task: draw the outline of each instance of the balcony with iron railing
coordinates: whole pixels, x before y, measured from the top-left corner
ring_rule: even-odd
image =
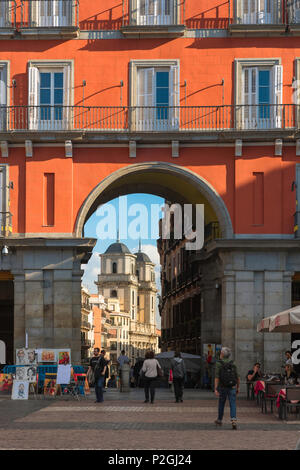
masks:
[[[291,104],[275,105],[240,105],[206,106],[151,107],[105,106],[2,106],[0,116],[0,128],[1,140],[21,140],[32,135],[38,140],[39,136],[50,135],[62,140],[75,137],[87,138],[91,135],[96,138],[117,141],[131,140],[136,135],[145,135],[149,141],[162,139],[171,140],[187,140],[199,134],[202,140],[233,140],[240,138],[251,140],[260,138],[264,139],[267,133],[270,138],[289,137],[300,129],[300,105]]]
[[[70,39],[78,36],[79,30],[79,0],[21,0],[21,16],[19,30],[23,37],[30,38],[38,36],[40,38],[58,37],[66,39]]]
[[[55,38],[70,39],[78,36],[79,32],[79,0],[0,0],[0,39],[12,38],[18,31],[23,38]]]
[[[230,33],[236,35],[252,34],[253,35],[276,35],[286,33],[284,32],[295,33],[300,32],[300,0],[230,0],[228,9],[232,10],[229,26]]]
[[[131,38],[150,37],[179,37],[183,35],[185,31],[185,0],[122,0],[122,26],[121,30],[124,35]]]

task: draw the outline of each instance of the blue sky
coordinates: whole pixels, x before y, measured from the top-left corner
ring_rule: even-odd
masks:
[[[91,258],[88,264],[82,266],[85,272],[82,281],[84,286],[88,287],[90,293],[97,293],[97,289],[94,283],[100,271],[100,261],[99,254],[105,252],[109,245],[116,241],[118,227],[120,234],[120,241],[126,244],[130,251],[134,253],[138,251],[139,243],[141,237],[142,249],[156,265],[155,269],[157,286],[160,292],[160,271],[159,258],[156,246],[156,240],[158,237],[158,219],[162,216],[159,210],[160,206],[164,204],[164,199],[159,197],[147,194],[133,194],[115,199],[104,205],[95,212],[86,223],[85,228],[85,236],[98,239]],[[158,326],[160,326],[160,317],[157,310],[157,318]]]

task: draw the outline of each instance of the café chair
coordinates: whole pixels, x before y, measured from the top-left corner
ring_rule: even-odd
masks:
[[[283,419],[288,420],[288,412],[294,408],[296,409],[296,417],[298,417],[298,413],[300,409],[300,387],[298,386],[294,386],[292,387],[287,387],[286,390],[286,398],[283,402],[283,411],[282,409],[283,415]],[[295,403],[290,403],[293,401]]]
[[[261,399],[261,409],[262,413],[267,413],[267,403],[269,402],[271,407],[271,411],[273,414],[273,405],[276,401],[277,397],[279,393],[282,388],[282,384],[278,383],[266,382],[265,385],[265,390],[266,391],[262,392]]]

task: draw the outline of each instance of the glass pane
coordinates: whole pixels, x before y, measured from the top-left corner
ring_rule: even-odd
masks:
[[[51,96],[50,89],[41,89],[40,92],[40,104],[51,104],[50,99],[51,101]]]
[[[156,99],[157,105],[162,104],[168,106],[169,102],[169,89],[167,88],[158,88],[157,91],[157,101]]]
[[[63,104],[63,90],[61,89],[55,89],[54,92],[54,103],[55,105],[59,104]]]
[[[269,86],[270,82],[270,72],[271,71],[265,70],[259,72],[259,86]]]
[[[50,88],[51,80],[51,74],[49,73],[40,73],[40,84],[41,88]]]
[[[260,87],[259,90],[259,103],[268,103],[270,102],[269,97],[270,93],[269,92],[269,87]]]
[[[167,72],[156,72],[156,83],[157,87],[169,87],[169,72],[165,71]]]
[[[63,73],[54,73],[54,87],[57,88],[63,88]]]

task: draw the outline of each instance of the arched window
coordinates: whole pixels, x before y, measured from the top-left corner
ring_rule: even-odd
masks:
[[[113,262],[112,267],[112,271],[113,273],[117,273],[117,263],[115,262]]]
[[[116,298],[117,296],[117,291],[116,290],[112,290],[111,292],[111,296],[112,298]]]

